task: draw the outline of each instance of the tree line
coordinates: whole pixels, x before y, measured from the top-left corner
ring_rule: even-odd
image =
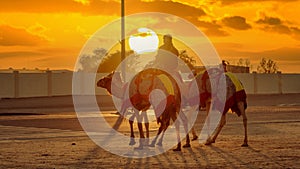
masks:
[[[110,53],[106,50],[102,48],[98,48],[94,50],[92,54],[85,54],[81,56],[79,62],[81,67],[80,67],[79,71],[92,72],[110,72],[116,69],[121,62],[121,52],[117,50],[117,51]],[[277,62],[267,58],[262,58],[258,65],[256,69],[257,73],[277,73],[279,69]],[[196,61],[194,58],[190,57],[187,51],[185,50],[181,50],[179,54],[179,58],[184,61],[191,70],[193,70],[196,65]],[[251,65],[250,60],[241,58],[237,61],[236,65],[238,66],[242,66],[249,67],[253,70],[253,65]],[[126,51],[125,54],[126,57],[133,54],[134,56],[134,51]]]

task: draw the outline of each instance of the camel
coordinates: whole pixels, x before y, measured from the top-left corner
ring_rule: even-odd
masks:
[[[217,110],[223,113],[222,114],[219,124],[213,133],[207,138],[205,145],[210,145],[215,142],[222,129],[226,123],[226,114],[230,108],[234,112],[239,116],[243,115],[242,116],[243,120],[244,132],[244,141],[242,147],[248,147],[247,126],[247,117],[245,111],[247,107],[246,97],[247,97],[244,89],[242,83],[238,79],[238,78],[231,73],[226,71],[226,65],[223,61],[223,66],[224,72],[219,68],[214,68],[210,70],[205,71],[205,73],[196,75],[194,81],[195,79],[199,87],[200,99],[200,106],[206,108],[207,117],[213,103],[218,106],[218,101],[219,101],[217,97],[212,98],[211,87],[211,83],[216,83],[219,79],[222,73],[225,73],[227,93],[226,91],[226,100],[224,109]],[[215,77],[208,77],[208,71],[215,72]],[[218,109],[217,106],[213,109]]]
[[[138,127],[140,135],[140,143],[138,149],[142,149],[143,147],[142,139],[145,138],[142,125],[142,116],[138,115],[140,111],[145,112],[149,109],[151,105],[154,107],[154,111],[157,119],[157,123],[160,124],[157,135],[149,146],[154,146],[160,134],[162,133],[161,137],[157,144],[158,145],[162,145],[163,136],[171,121],[175,122],[175,126],[177,135],[177,146],[173,151],[181,151],[181,142],[179,132],[179,122],[177,119],[179,116],[183,122],[183,124],[186,134],[186,144],[182,147],[190,147],[190,141],[188,133],[187,120],[186,116],[182,113],[180,113],[181,97],[179,88],[176,82],[167,72],[157,69],[152,68],[148,68],[140,72],[134,76],[129,85],[127,84],[125,85],[129,91],[129,100],[123,100],[122,110],[120,111],[125,111],[131,104],[137,112],[135,113],[138,120]],[[153,105],[150,101],[150,92],[156,89],[158,89],[164,93],[166,97],[165,100],[165,107],[161,113],[160,111],[164,103]],[[112,82],[114,72],[103,78],[97,82],[97,86],[101,87],[106,88],[108,92],[114,95],[111,90]],[[134,137],[132,124],[133,122],[132,118],[130,119],[131,137]],[[146,132],[148,138],[149,136],[149,123],[145,123],[146,127]]]
[[[108,92],[109,94],[113,95],[117,98],[121,99],[122,101],[122,103],[119,114],[121,115],[120,118],[125,117],[127,112],[129,108],[131,108],[130,100],[129,99],[125,99],[125,91],[128,90],[128,84],[124,84],[124,83],[121,78],[121,74],[117,74],[113,71],[104,77],[100,79],[97,83],[97,86],[100,87],[105,88]],[[130,140],[129,145],[136,145],[135,138],[133,127],[134,120],[135,118],[137,119],[138,118],[138,114],[135,112],[129,117],[130,131]],[[142,112],[141,115],[145,122],[144,124],[146,129],[146,135],[148,139],[149,137],[149,123],[146,115],[146,112]],[[119,84],[119,86],[113,86],[114,90],[119,90],[113,93],[112,92],[112,85],[117,85],[115,84]],[[112,84],[112,79],[114,75],[117,83]]]

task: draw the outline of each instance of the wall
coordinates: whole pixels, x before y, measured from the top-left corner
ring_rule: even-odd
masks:
[[[300,93],[299,90],[300,92],[300,77],[299,79],[300,74],[282,74],[281,77],[281,83],[282,89],[282,93]]]
[[[73,89],[72,88],[73,72],[54,72],[48,71],[45,73],[20,73],[16,71],[12,73],[0,73],[0,98],[7,98],[30,97],[51,96],[68,95],[72,95],[72,90],[74,95],[91,95],[95,94],[100,95],[108,95],[107,91],[101,88],[95,86],[97,80],[104,76],[105,74],[80,73],[76,73]],[[300,74],[256,74],[236,73],[236,75],[244,85],[245,89],[248,94],[270,94],[293,93],[300,93]],[[86,86],[93,86],[89,88]]]
[[[49,94],[55,96],[62,95],[71,95],[72,93],[72,87],[69,86],[72,86],[72,78],[73,74],[72,72],[68,72],[66,73],[52,73],[51,75],[52,77],[50,78],[51,82],[51,94]]]
[[[15,79],[14,75],[16,74],[10,73],[0,73],[0,98],[3,97],[11,98],[15,97]]]
[[[47,96],[48,94],[48,87],[47,74],[25,73],[23,74],[19,74],[18,77],[18,85],[17,83],[18,90],[18,94],[15,94],[19,97],[26,97],[43,96]]]

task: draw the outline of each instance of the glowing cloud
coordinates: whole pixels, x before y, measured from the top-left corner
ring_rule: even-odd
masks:
[[[90,3],[90,1],[88,0],[73,0],[76,2],[80,3],[84,5],[89,5]]]

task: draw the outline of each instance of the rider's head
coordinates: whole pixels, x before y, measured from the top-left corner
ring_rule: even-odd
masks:
[[[224,60],[222,60],[222,65],[224,72],[227,72],[227,68],[228,62]]]
[[[169,34],[167,34],[163,36],[164,43],[167,44],[172,44],[172,36]]]

